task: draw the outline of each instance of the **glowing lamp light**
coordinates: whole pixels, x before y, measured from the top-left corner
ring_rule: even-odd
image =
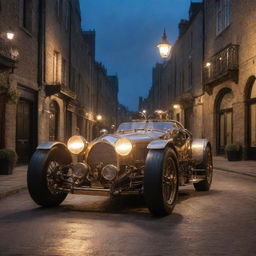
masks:
[[[85,150],[88,143],[87,142],[82,136],[80,136],[74,135],[76,136],[72,136],[68,141],[67,146],[69,150],[72,154],[79,154]]]
[[[178,104],[174,104],[173,107],[175,109],[180,109],[180,105]]]
[[[210,67],[211,65],[210,61],[209,63],[208,61],[206,64],[206,67]]]
[[[142,111],[145,115],[147,111],[145,110]]]
[[[102,115],[97,115],[96,117],[97,121],[101,121],[102,119]]]
[[[116,152],[122,156],[126,156],[131,152],[132,148],[132,143],[126,138],[121,138],[117,140],[115,144],[115,148]]]
[[[172,47],[170,43],[167,39],[167,36],[165,31],[165,29],[162,37],[162,40],[157,46],[159,50],[160,54],[160,56],[164,59],[168,58],[170,54],[171,50]]]
[[[8,39],[9,40],[13,40],[15,35],[13,32],[9,31],[6,33],[7,40]]]

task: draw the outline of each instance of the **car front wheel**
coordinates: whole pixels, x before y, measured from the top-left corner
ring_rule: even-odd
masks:
[[[178,191],[178,175],[177,160],[176,156],[174,152],[171,148],[168,148],[164,150],[150,150],[147,156],[144,175],[144,194],[147,206],[152,214],[156,216],[163,216],[167,215],[171,213],[175,205],[177,197]]]
[[[36,150],[32,157],[28,167],[27,180],[28,189],[31,196],[34,201],[39,205],[46,207],[51,207],[58,206],[67,197],[67,193],[62,192],[55,189],[57,185],[59,185],[60,181],[56,181],[57,173],[62,165],[65,165],[71,163],[72,159],[70,154],[68,150],[64,148],[58,146],[48,150]]]

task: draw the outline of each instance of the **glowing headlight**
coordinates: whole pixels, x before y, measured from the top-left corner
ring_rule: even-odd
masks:
[[[118,139],[115,144],[115,149],[117,153],[123,156],[126,156],[131,152],[132,148],[132,144],[129,140],[125,138],[120,138],[122,139]]]
[[[74,154],[79,154],[84,151],[87,145],[87,141],[81,136],[80,136],[74,135],[76,136],[72,136],[68,141],[67,146],[70,152]]]

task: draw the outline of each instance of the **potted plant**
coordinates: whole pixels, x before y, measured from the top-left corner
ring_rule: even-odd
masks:
[[[227,157],[228,160],[231,161],[237,161],[241,160],[241,146],[239,144],[235,143],[231,144],[227,144],[225,147],[225,150]]]
[[[12,174],[14,165],[16,164],[18,158],[16,152],[12,150],[8,149],[0,149],[0,173],[1,175],[5,175]]]

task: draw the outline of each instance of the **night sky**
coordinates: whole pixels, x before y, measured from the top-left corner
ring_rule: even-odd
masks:
[[[119,78],[119,101],[133,110],[137,109],[139,96],[146,97],[151,84],[152,68],[156,62],[161,62],[156,46],[160,40],[165,27],[169,41],[173,44],[177,38],[178,32],[178,24],[180,19],[187,18],[190,0],[80,0],[82,16],[82,26],[83,30],[96,29],[96,60],[103,63],[107,69],[109,75],[117,74]]]

